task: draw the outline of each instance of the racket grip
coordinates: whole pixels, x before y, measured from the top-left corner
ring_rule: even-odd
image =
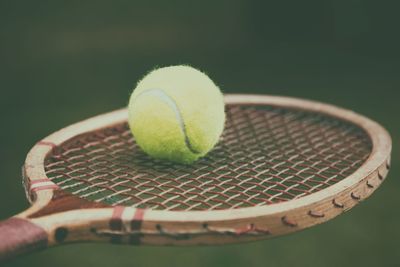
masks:
[[[10,259],[14,258],[19,255],[31,252],[42,249],[47,247],[47,233],[43,229],[29,221],[24,219],[14,217],[0,222],[0,263]]]

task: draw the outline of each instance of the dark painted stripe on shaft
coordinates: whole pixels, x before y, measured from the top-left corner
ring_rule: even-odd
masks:
[[[145,211],[144,209],[136,209],[134,216],[131,223],[131,230],[134,231],[140,231],[142,224]],[[140,233],[136,233],[130,236],[130,244],[136,245],[140,245],[141,244],[141,240],[142,234]]]
[[[115,207],[114,208],[113,213],[111,218],[109,224],[110,229],[114,231],[122,231],[123,226],[122,217],[123,212],[125,208],[121,206],[117,206]],[[113,235],[111,238],[111,243],[121,243],[121,239],[122,239],[120,235]]]

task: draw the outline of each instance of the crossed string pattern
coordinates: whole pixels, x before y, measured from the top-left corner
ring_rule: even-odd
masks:
[[[168,210],[206,210],[229,209],[273,204],[299,198],[326,188],[349,176],[365,162],[373,148],[367,132],[354,124],[323,114],[300,110],[268,106],[240,105],[228,105],[226,109],[227,119],[223,135],[217,146],[205,157],[190,165],[184,165],[152,159],[142,152],[135,142],[126,123],[84,134],[68,141],[53,150],[46,158],[45,165],[47,176],[64,190],[85,199],[106,204]]]

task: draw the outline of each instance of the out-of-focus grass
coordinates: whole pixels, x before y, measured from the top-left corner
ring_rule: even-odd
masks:
[[[399,48],[397,13],[398,8],[373,1],[349,1],[328,2],[314,1],[283,1],[268,5],[262,1],[204,1],[190,4],[183,1],[155,1],[139,4],[132,1],[69,1],[64,3],[28,1],[4,1],[0,3],[0,116],[1,120],[0,143],[0,218],[11,216],[27,207],[20,181],[20,168],[29,149],[38,140],[50,133],[79,120],[126,105],[132,88],[137,80],[148,71],[156,66],[186,63],[206,71],[225,92],[275,94],[307,98],[327,102],[352,109],[381,123],[390,131],[394,142],[392,168],[387,180],[371,198],[354,209],[332,221],[294,235],[253,243],[215,247],[132,247],[103,244],[80,244],[61,247],[19,258],[7,266],[223,266],[394,266],[400,263],[398,248],[400,215],[399,210],[399,153],[397,141],[400,137],[399,114]]]

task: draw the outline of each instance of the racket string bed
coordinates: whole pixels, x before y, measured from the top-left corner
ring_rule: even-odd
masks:
[[[126,123],[120,124],[78,136],[53,149],[46,159],[45,168],[47,176],[62,189],[80,197],[105,204],[151,209],[188,211],[193,210],[209,210],[230,209],[266,205],[292,200],[317,192],[342,180],[358,169],[368,158],[372,149],[371,140],[366,132],[354,124],[319,113],[269,106],[239,105],[228,105],[226,126],[220,142],[209,154],[192,165],[182,165],[151,159],[141,151],[134,141]]]
[[[66,243],[90,241],[140,245],[218,245],[259,240],[296,232],[330,220],[350,209],[373,194],[385,179],[389,171],[392,145],[390,135],[381,125],[356,113],[323,103],[284,97],[257,95],[226,95],[226,127],[216,147],[203,158],[190,165],[183,165],[152,159],[142,152],[132,136],[127,123],[127,109],[122,109],[97,116],[69,126],[46,137],[35,145],[28,154],[23,169],[23,182],[27,196],[32,205],[29,209],[0,223],[0,236],[4,237],[0,243],[0,263],[26,253]]]

